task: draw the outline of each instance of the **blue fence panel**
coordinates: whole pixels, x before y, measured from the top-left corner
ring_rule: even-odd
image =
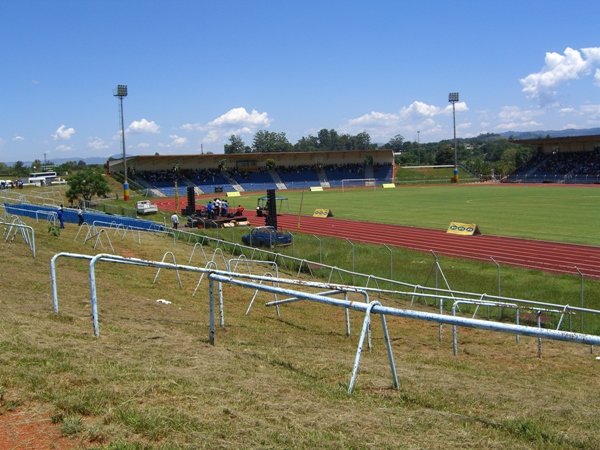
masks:
[[[164,231],[166,227],[162,224],[147,220],[115,215],[93,212],[84,211],[83,213],[85,222],[91,225],[95,222],[102,222],[100,226],[108,226],[112,224],[148,231]],[[40,211],[49,212],[57,212],[57,208],[28,204],[11,204],[4,202],[5,211],[10,214],[35,218],[37,217],[36,213]],[[63,219],[65,223],[78,223],[77,209],[64,208]]]

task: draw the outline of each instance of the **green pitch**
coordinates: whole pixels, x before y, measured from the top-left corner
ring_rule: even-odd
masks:
[[[529,186],[486,184],[466,185],[427,185],[401,186],[394,189],[373,188],[350,189],[343,192],[339,190],[326,190],[322,192],[298,191],[277,191],[277,195],[289,198],[289,214],[311,215],[318,208],[330,209],[336,218],[386,223],[446,230],[451,221],[476,223],[483,234],[518,237],[600,246],[600,186],[578,187],[550,185]],[[256,209],[256,198],[266,194],[241,196],[240,202],[247,209]],[[281,209],[277,206],[279,212],[288,213],[287,206],[284,201]]]

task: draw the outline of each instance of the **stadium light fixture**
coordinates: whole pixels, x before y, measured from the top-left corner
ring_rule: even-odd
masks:
[[[123,113],[123,98],[127,96],[127,85],[118,85],[116,89],[114,90],[113,95],[119,98],[120,108],[120,117],[121,125],[122,143],[123,161],[124,181],[123,185],[124,189],[124,200],[127,201],[130,199],[130,193],[127,175],[126,146],[125,148],[124,122]]]
[[[459,93],[458,92],[454,93],[449,93],[449,102],[451,102],[453,106],[453,112],[454,134],[454,157],[455,161],[454,174],[453,182],[458,183],[458,172],[457,149],[456,125],[455,103],[459,101]]]

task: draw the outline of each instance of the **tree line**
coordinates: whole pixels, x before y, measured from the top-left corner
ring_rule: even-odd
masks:
[[[285,134],[261,130],[254,135],[252,145],[247,145],[239,135],[231,135],[224,149],[225,154],[247,153],[300,152],[390,149],[394,151],[396,164],[405,166],[428,165],[454,165],[454,140],[445,140],[435,143],[421,143],[406,140],[399,133],[384,144],[372,143],[370,135],[364,132],[353,135],[339,133],[335,130],[322,129],[314,136],[303,137],[295,144],[291,144]],[[458,163],[477,175],[488,176],[492,174],[499,176],[506,176],[534,156],[534,150],[528,147],[515,144],[508,139],[496,134],[489,133],[472,138],[457,139],[457,155]],[[18,160],[12,167],[0,161],[0,177],[11,178],[25,177],[31,172],[38,172],[49,166],[60,175],[80,171],[86,168],[86,163],[82,161],[69,161],[57,166],[50,162],[45,165],[39,160],[35,160],[30,167]]]
[[[0,162],[0,178],[5,177],[19,178],[20,177],[27,177],[31,172],[55,171],[59,175],[83,170],[83,169],[97,165],[88,166],[84,161],[68,161],[59,165],[55,165],[50,161],[43,163],[38,159],[37,159],[29,166],[21,161],[16,161],[12,166],[8,166],[5,162]]]
[[[321,129],[316,136],[303,137],[295,144],[290,143],[285,134],[261,130],[254,135],[252,145],[247,145],[239,135],[231,135],[228,142],[224,147],[224,154],[247,153],[295,152],[334,151],[380,149],[392,149],[397,155],[395,159],[396,164],[407,166],[426,165],[451,165],[455,164],[454,140],[445,140],[435,143],[421,143],[405,140],[401,134],[397,134],[385,144],[372,143],[370,135],[365,132],[355,135],[341,134],[334,130]],[[457,162],[477,175],[488,176],[492,175],[501,176],[507,175],[530,159],[534,153],[533,149],[515,144],[498,134],[489,133],[473,138],[457,139]]]

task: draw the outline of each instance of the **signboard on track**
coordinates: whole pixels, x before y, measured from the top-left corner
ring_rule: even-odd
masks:
[[[472,224],[456,222],[451,222],[449,227],[446,233],[468,236],[476,235],[480,235],[481,233],[477,225],[477,224],[470,223]]]
[[[333,217],[331,210],[327,209],[316,209],[313,214],[313,217],[318,217],[322,218]]]

